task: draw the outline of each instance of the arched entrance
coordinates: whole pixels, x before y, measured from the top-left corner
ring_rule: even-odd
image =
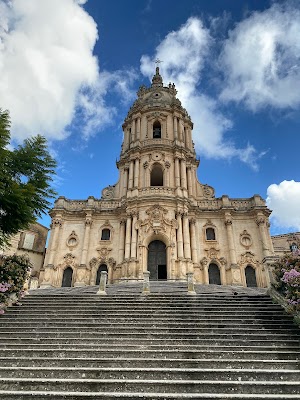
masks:
[[[248,265],[245,269],[245,271],[246,283],[247,287],[257,287],[256,273],[254,268],[252,266]]]
[[[209,265],[209,284],[212,284],[221,285],[221,280],[219,267],[215,264],[213,263]]]
[[[148,270],[150,274],[149,280],[167,280],[167,267],[166,246],[162,241],[156,240],[150,243],[148,249]]]
[[[97,272],[96,281],[96,285],[99,285],[100,284],[101,272],[103,271],[108,272],[108,269],[106,264],[101,264],[98,269]]]
[[[62,287],[71,287],[72,285],[73,269],[71,267],[68,267],[64,270],[63,274],[62,283]]]

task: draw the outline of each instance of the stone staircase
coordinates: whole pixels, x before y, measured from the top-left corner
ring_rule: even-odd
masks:
[[[0,398],[5,400],[20,399],[76,399],[200,399],[287,400],[300,398],[300,331],[278,305],[274,305],[264,290],[208,285],[196,286],[197,295],[187,295],[185,283],[159,282],[151,285],[151,295],[141,296],[141,284],[108,285],[108,296],[96,296],[97,287],[48,289],[34,291],[23,300],[23,305],[13,307],[0,318]]]

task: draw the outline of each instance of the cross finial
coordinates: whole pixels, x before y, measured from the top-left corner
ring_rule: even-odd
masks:
[[[160,63],[164,61],[161,61],[158,57],[155,61],[155,62],[158,67]]]

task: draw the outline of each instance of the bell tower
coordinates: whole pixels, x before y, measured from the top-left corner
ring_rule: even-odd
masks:
[[[199,162],[196,158],[192,137],[193,124],[190,117],[176,96],[177,92],[174,83],[164,87],[158,66],[150,87],[141,86],[137,93],[138,97],[130,109],[123,124],[124,140],[118,167],[120,171],[120,182],[119,195],[123,198],[142,197],[147,188],[156,187],[174,189],[174,195],[187,198],[195,198],[200,188],[196,188],[196,172]]]

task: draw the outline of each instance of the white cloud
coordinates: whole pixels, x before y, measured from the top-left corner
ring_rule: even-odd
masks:
[[[267,106],[271,106],[279,109],[288,108],[297,109],[300,104],[300,21],[300,9],[294,7],[294,1],[280,4],[274,4],[268,9],[262,12],[254,12],[248,18],[241,22],[229,33],[229,37],[226,41],[220,59],[219,65],[225,75],[224,88],[221,94],[221,99],[225,101],[243,101],[249,109],[255,111]]]
[[[273,211],[271,215],[271,221],[277,226],[284,228],[292,228],[300,231],[300,183],[293,180],[289,181],[284,180],[279,185],[275,184],[272,184],[268,187],[267,192],[267,204],[269,208]]]
[[[94,21],[84,10],[81,6],[85,0],[16,0],[6,3],[0,1],[0,107],[10,111],[12,123],[12,135],[17,141],[34,134],[40,133],[51,139],[62,139],[68,135],[68,125],[81,119],[86,124],[83,132],[85,137],[89,136],[93,130],[100,129],[111,121],[116,112],[114,108],[107,105],[104,99],[108,85],[115,79],[114,86],[123,94],[128,88],[124,82],[130,82],[128,75],[103,73],[99,74],[97,58],[93,56],[93,49],[98,37],[97,27]]]
[[[204,27],[202,22],[199,18],[191,17],[179,30],[170,32],[162,41],[156,49],[155,56],[151,58],[147,55],[143,55],[141,59],[141,73],[151,78],[154,72],[154,60],[158,58],[163,61],[160,65],[160,70],[165,82],[174,82],[178,91],[178,97],[190,114],[194,123],[193,138],[197,150],[208,157],[229,159],[235,157],[248,164],[255,169],[257,169],[256,157],[256,151],[253,146],[249,145],[242,149],[236,148],[235,144],[224,140],[224,133],[232,127],[232,122],[218,110],[218,103],[210,97],[202,93],[199,87],[205,62],[209,57],[213,40],[208,29]]]

